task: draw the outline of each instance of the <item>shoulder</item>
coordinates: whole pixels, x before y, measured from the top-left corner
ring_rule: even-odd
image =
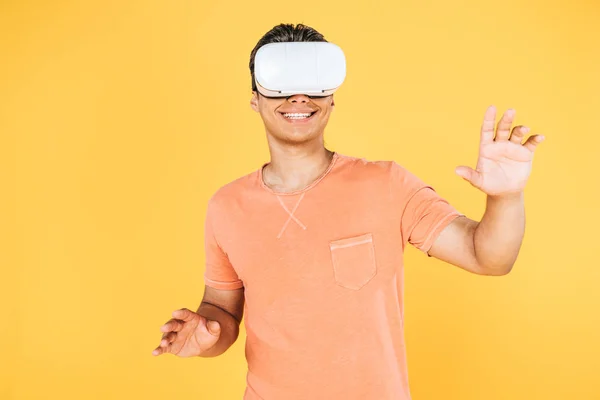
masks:
[[[394,160],[375,160],[364,158],[349,156],[340,156],[348,165],[347,170],[353,181],[365,182],[370,188],[387,189],[392,196],[396,199],[409,198],[419,190],[430,186],[400,163]]]
[[[392,167],[390,166],[396,162],[389,160],[374,160],[362,157],[354,156],[347,155],[338,153],[339,158],[341,163],[345,164],[347,167],[351,168],[356,171],[361,172],[376,174],[381,174],[385,173]]]
[[[369,178],[380,177],[388,179],[403,179],[407,176],[415,176],[399,163],[393,160],[377,160],[354,156],[340,155],[340,157],[348,166],[351,171],[355,174],[362,175]]]
[[[209,209],[215,210],[226,208],[239,202],[249,197],[251,192],[254,188],[254,186],[259,178],[258,171],[255,171],[238,178],[219,187],[210,197],[208,201]]]

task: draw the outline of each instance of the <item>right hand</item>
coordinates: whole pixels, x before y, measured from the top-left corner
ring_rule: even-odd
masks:
[[[160,345],[151,353],[156,356],[166,353],[170,353],[182,357],[189,357],[198,356],[216,344],[220,336],[221,331],[220,324],[216,321],[208,320],[204,317],[185,308],[177,310],[172,313],[173,318],[163,325],[160,329],[163,334]]]

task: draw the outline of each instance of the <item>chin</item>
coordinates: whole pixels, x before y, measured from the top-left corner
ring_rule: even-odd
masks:
[[[316,139],[319,135],[314,132],[286,132],[280,134],[276,136],[278,140],[288,143],[293,144],[300,144],[310,142]]]

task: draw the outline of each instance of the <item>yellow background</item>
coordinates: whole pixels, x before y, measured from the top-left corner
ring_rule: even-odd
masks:
[[[476,276],[407,249],[406,326],[411,391],[415,400],[600,399],[600,309],[598,248],[600,85],[600,7],[595,1],[422,1],[352,2],[337,0],[319,2],[245,1],[4,1],[0,2],[0,91],[1,267],[0,399],[159,399],[163,398],[240,399],[245,386],[244,334],[225,355],[212,359],[181,359],[171,356],[151,357],[160,337],[159,327],[177,307],[196,308],[203,294],[203,225],[207,199],[220,186],[259,167],[269,157],[261,119],[250,108],[249,53],[260,37],[278,22],[304,22],[344,49],[348,63],[347,80],[336,96],[336,108],[326,132],[327,145],[336,151],[369,159],[394,159],[427,181],[461,211],[478,220],[484,211],[484,196],[453,173],[456,165],[476,163],[480,122],[487,105],[517,109],[517,121],[548,137],[537,153],[526,194],[527,232],[519,259],[510,275],[498,278]]]

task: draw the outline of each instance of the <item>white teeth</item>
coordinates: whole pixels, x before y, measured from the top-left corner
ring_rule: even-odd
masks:
[[[286,118],[291,119],[302,119],[307,118],[311,116],[311,113],[285,113],[282,115]]]

